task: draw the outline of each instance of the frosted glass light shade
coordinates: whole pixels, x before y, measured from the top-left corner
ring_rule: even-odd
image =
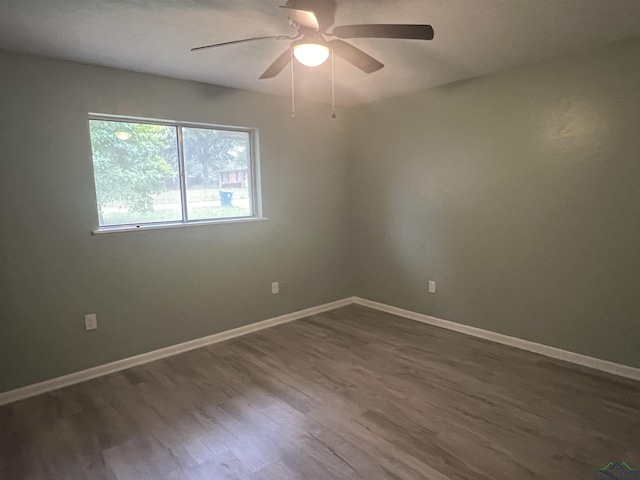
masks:
[[[305,43],[305,44],[294,45],[294,55],[299,62],[306,66],[313,67],[320,65],[329,57],[329,48],[323,45],[312,43]]]

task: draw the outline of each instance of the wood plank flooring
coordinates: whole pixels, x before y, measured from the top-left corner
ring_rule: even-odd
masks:
[[[356,306],[350,306],[69,387],[0,408],[0,479],[107,479],[111,480],[166,479],[369,479],[492,480],[549,479],[593,479],[595,469],[620,460],[640,469],[640,384],[507,347]]]

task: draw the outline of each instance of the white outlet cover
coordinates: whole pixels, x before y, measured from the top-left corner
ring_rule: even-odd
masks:
[[[278,294],[279,292],[279,282],[272,282],[272,286],[271,284],[272,290],[272,294]]]
[[[84,316],[85,322],[85,330],[88,330],[86,331],[97,329],[97,315],[95,314],[88,314]]]
[[[435,293],[436,291],[436,282],[431,280],[428,283],[429,292],[431,293]]]

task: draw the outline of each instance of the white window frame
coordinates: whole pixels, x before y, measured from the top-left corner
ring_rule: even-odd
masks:
[[[98,234],[181,227],[205,225],[237,223],[267,220],[262,214],[258,145],[258,130],[253,128],[180,121],[164,120],[107,114],[89,113],[88,120],[149,124],[176,128],[177,140],[180,193],[182,209],[182,219],[173,221],[151,222],[99,226],[93,230],[92,234]],[[183,128],[195,128],[219,130],[247,133],[249,137],[249,150],[250,202],[252,215],[240,217],[228,217],[199,220],[188,220],[187,190],[185,170],[183,135]],[[93,169],[93,152],[91,148],[91,164]],[[98,208],[96,195],[96,213]]]

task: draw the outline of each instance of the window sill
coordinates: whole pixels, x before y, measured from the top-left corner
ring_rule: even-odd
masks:
[[[111,234],[123,232],[130,232],[148,230],[191,227],[211,225],[246,223],[267,221],[268,217],[250,217],[246,218],[234,218],[213,220],[195,221],[186,223],[180,222],[173,223],[151,224],[112,226],[102,227],[92,231],[90,235],[98,235]]]

